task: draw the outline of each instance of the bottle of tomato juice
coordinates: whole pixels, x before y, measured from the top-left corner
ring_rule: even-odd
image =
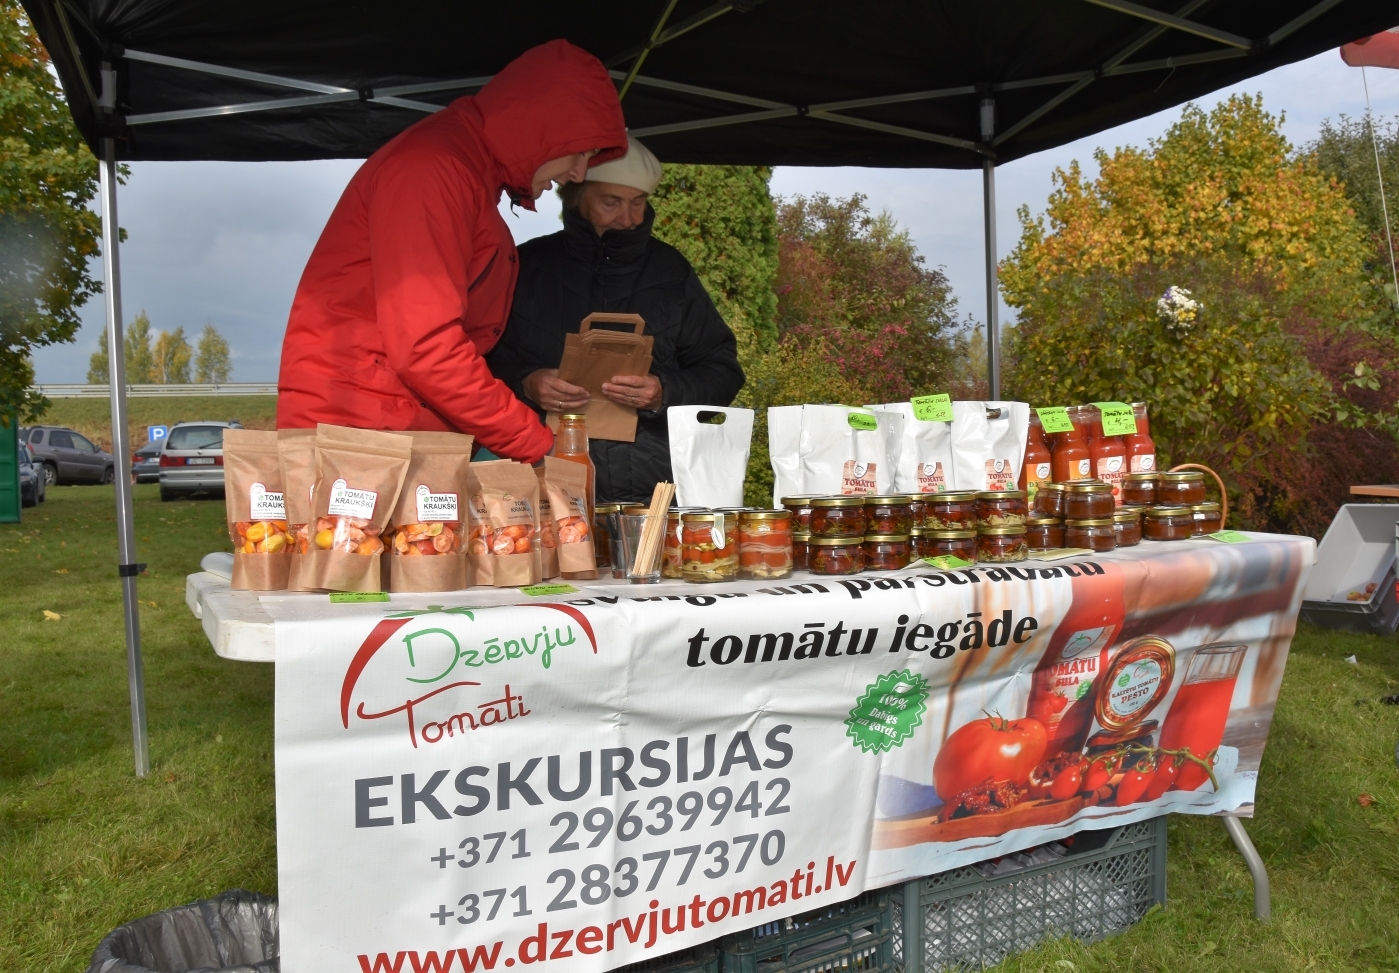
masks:
[[[587,470],[587,491],[588,523],[595,521],[595,490],[596,470],[590,455],[585,414],[562,414],[559,420],[559,426],[555,439],[554,456],[586,466]]]

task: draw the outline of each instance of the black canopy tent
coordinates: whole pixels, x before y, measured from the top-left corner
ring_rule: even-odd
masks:
[[[1399,15],[1388,0],[1037,0],[837,2],[833,0],[614,0],[606,5],[543,2],[532,5],[426,2],[408,6],[363,0],[121,0],[21,0],[52,56],[77,125],[100,160],[114,451],[124,466],[116,485],[137,774],[148,769],[128,455],[116,202],[116,162],[143,160],[292,160],[366,156],[414,121],[484,84],[494,72],[527,48],[558,36],[602,57],[617,79],[629,125],[664,161],[733,164],[981,168],[984,180],[989,377],[993,396],[999,395],[994,186],[995,165],[1090,135],[1394,25]]]

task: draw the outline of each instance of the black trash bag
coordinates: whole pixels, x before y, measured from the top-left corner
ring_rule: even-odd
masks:
[[[240,889],[171,909],[123,925],[105,937],[94,953],[87,973],[280,973],[277,899]]]

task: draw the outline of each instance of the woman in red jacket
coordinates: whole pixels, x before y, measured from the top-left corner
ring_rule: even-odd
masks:
[[[465,432],[496,454],[523,462],[537,462],[552,447],[552,433],[487,368],[482,356],[497,343],[508,317],[518,269],[515,245],[496,207],[502,190],[527,209],[554,182],[581,181],[588,166],[623,155],[627,143],[623,116],[614,84],[598,59],[561,39],[534,48],[506,66],[475,96],[463,97],[403,132],[371,156],[350,181],[315,247],[296,291],[283,344],[279,380],[278,427],[305,428],[320,422],[387,430],[444,430]]]

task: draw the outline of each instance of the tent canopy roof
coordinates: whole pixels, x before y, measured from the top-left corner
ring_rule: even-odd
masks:
[[[430,0],[408,5],[369,0],[22,0],[54,60],[75,118],[92,146],[106,133],[118,137],[118,156],[128,160],[285,160],[366,156],[435,106],[472,91],[524,49],[561,35],[597,55],[614,70],[620,88],[645,56],[623,100],[629,125],[663,160],[694,163],[966,168],[1007,161],[1101,131],[1394,25],[1399,18],[1390,0],[906,0],[614,0],[606,4],[536,2],[527,6]]]

